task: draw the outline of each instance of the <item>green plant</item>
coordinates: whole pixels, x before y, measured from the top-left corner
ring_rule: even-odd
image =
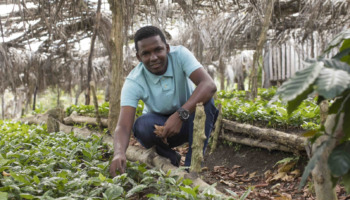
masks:
[[[112,153],[106,145],[102,143],[102,139],[96,136],[92,136],[87,139],[79,139],[75,137],[73,133],[68,134],[60,132],[58,133],[47,133],[45,125],[41,126],[31,125],[8,121],[0,121],[0,172],[0,199],[121,199],[140,199],[146,197],[150,199],[231,199],[215,193],[214,184],[203,191],[199,191],[197,186],[192,186],[192,181],[188,179],[180,179],[172,174],[170,171],[166,172],[152,169],[147,169],[145,164],[127,162],[127,167],[126,172],[110,179],[108,170]]]
[[[287,110],[290,115],[308,96],[314,92],[318,93],[318,104],[323,100],[335,100],[329,109],[329,114],[335,115],[334,125],[329,132],[322,126],[316,131],[311,132],[314,137],[312,141],[316,140],[319,135],[329,135],[328,139],[317,148],[305,169],[304,173],[302,177],[301,186],[305,184],[307,178],[317,163],[326,148],[331,147],[334,143],[335,138],[339,139],[335,142],[339,143],[332,151],[328,158],[328,163],[324,163],[329,165],[334,182],[334,186],[340,177],[348,192],[350,192],[350,139],[350,108],[350,28],[335,37],[331,42],[321,57],[313,60],[306,60],[307,67],[299,71],[290,79],[283,84],[278,90],[274,99],[275,101],[279,97],[288,103]],[[324,56],[333,48],[341,45],[338,54],[329,59]],[[340,124],[342,127],[342,132],[335,132],[338,123],[341,123],[341,117],[344,123]]]

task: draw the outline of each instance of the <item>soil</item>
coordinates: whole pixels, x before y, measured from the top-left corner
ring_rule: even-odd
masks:
[[[230,145],[219,143],[215,151],[210,154],[210,148],[207,149],[201,175],[201,178],[210,185],[216,184],[216,189],[228,195],[235,193],[241,197],[251,187],[251,191],[247,199],[268,200],[272,199],[279,200],[288,200],[292,199],[309,200],[315,199],[315,195],[312,186],[312,182],[310,178],[305,187],[299,190],[298,188],[301,179],[301,175],[307,163],[308,159],[306,155],[296,155],[289,153],[278,151],[269,151],[266,149],[252,147],[234,143]],[[350,195],[346,194],[344,187],[337,185],[336,188],[338,196],[340,200],[350,199]],[[186,147],[177,149],[182,155],[182,160],[184,160],[184,156],[186,152]]]
[[[263,148],[259,148],[233,143],[226,143],[224,145],[220,139],[218,146],[214,152],[210,154],[210,144],[206,151],[201,174],[200,175],[201,179],[211,185],[215,183],[215,188],[226,195],[240,197],[250,189],[251,191],[246,199],[251,200],[312,200],[316,199],[314,193],[312,181],[310,177],[303,188],[299,189],[299,185],[303,171],[309,159],[306,155],[297,155],[290,153],[279,151],[270,151]],[[339,200],[350,200],[350,194],[347,194],[343,186],[337,184],[336,189]],[[175,148],[181,155],[181,165],[183,166],[188,147],[188,145]],[[131,145],[142,146],[136,140],[132,140]]]

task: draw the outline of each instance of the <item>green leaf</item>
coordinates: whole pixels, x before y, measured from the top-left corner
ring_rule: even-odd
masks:
[[[10,171],[10,173],[11,177],[12,177],[17,181],[23,183],[27,185],[30,185],[30,183],[25,177],[23,174],[19,175],[18,175],[12,171]]]
[[[128,198],[135,194],[140,192],[146,188],[147,188],[147,186],[143,184],[139,184],[141,185],[138,185],[134,187],[130,190],[128,192],[125,197]]]
[[[343,127],[343,131],[345,135],[345,138],[342,138],[346,140],[350,138],[350,123],[347,122],[350,122],[350,99],[348,98],[349,99],[345,102],[344,106],[344,110]],[[350,95],[349,93],[348,95]]]
[[[189,187],[184,187],[180,186],[180,189],[193,197],[196,198],[197,195],[193,189]]]
[[[340,60],[334,59],[323,59],[320,61],[324,62],[324,66],[327,68],[338,69],[338,70],[342,70],[350,74],[350,67],[347,63],[339,61]]]
[[[33,199],[36,197],[32,195],[27,193],[22,193],[19,195],[23,198],[28,199]]]
[[[339,53],[332,57],[332,59],[336,59],[346,63],[349,64],[350,64],[349,60],[350,58],[350,47],[348,48],[343,50],[339,52]]]
[[[329,140],[328,140],[324,142],[319,146],[317,148],[315,151],[315,152],[312,157],[309,161],[307,165],[304,170],[301,181],[299,185],[299,189],[300,189],[305,185],[306,181],[309,176],[311,172],[314,168],[318,162],[320,158],[320,157],[323,153],[325,148],[329,145]]]
[[[340,33],[336,36],[335,37],[328,45],[325,51],[325,53],[329,52],[331,49],[337,46],[342,42],[347,39],[350,39],[350,29],[348,29]]]
[[[123,194],[124,190],[122,187],[115,185],[113,185],[107,189],[104,194],[105,194],[107,198],[113,200],[111,199],[115,199],[119,197]]]
[[[330,115],[331,114],[337,114],[339,109],[340,109],[344,99],[343,97],[338,97],[340,98],[336,98],[335,100],[329,108],[328,114]]]
[[[344,41],[340,49],[340,53],[344,53],[342,54],[344,55],[340,60],[350,65],[350,39],[348,39]]]
[[[0,192],[0,200],[7,200],[8,198],[8,193],[6,192]]]
[[[320,96],[331,99],[341,94],[344,90],[348,88],[348,86],[350,83],[350,74],[342,70],[338,70],[330,68],[323,68],[316,81],[316,86],[315,90],[319,93]]]
[[[251,192],[252,191],[254,187],[249,187],[248,190],[245,191],[242,195],[239,200],[245,200]]]
[[[102,182],[106,180],[106,177],[100,173],[99,174],[99,178]]]
[[[190,185],[194,182],[190,179],[184,179],[183,182],[184,185]]]
[[[308,89],[307,89],[302,93],[299,95],[294,99],[290,101],[288,101],[287,109],[288,113],[289,116],[293,111],[297,109],[304,99],[305,100],[308,96],[313,90],[313,86],[311,84]]]
[[[6,165],[9,160],[8,159],[4,159],[2,155],[0,153],[0,167]]]
[[[317,130],[312,130],[308,131],[302,134],[303,137],[311,137],[315,136],[318,132]]]
[[[41,183],[40,182],[40,179],[35,175],[34,174],[33,181],[37,184]]]
[[[283,85],[279,88],[278,89],[272,101],[276,101],[277,97],[281,97],[283,101],[290,101],[295,99],[300,95],[302,95],[305,91],[309,89],[310,85],[315,81],[324,65],[323,62],[315,62],[303,69],[295,73],[295,75],[287,81],[283,83]]]
[[[335,148],[334,149],[331,153],[328,159],[328,164],[332,174],[336,177],[339,177],[344,175],[348,173],[350,169],[350,153],[349,155],[350,149],[350,142],[346,142],[341,144]]]
[[[347,192],[348,193],[350,193],[350,170],[347,174],[342,177],[342,181],[344,185]]]

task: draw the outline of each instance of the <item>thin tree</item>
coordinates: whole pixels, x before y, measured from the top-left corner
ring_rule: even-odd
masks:
[[[109,0],[110,8],[112,12],[112,25],[110,45],[111,45],[111,71],[110,82],[111,80],[110,89],[109,107],[108,126],[109,132],[113,133],[117,123],[120,110],[120,94],[122,85],[123,59],[123,27],[124,29],[123,22],[123,17],[125,2],[124,0]]]
[[[262,50],[264,45],[266,42],[267,32],[269,28],[270,22],[271,17],[273,13],[274,1],[275,0],[267,0],[266,6],[266,10],[264,20],[262,26],[261,31],[258,42],[256,47],[256,51],[254,52],[253,59],[253,66],[252,71],[250,77],[250,85],[249,83],[250,89],[250,93],[251,91],[250,97],[253,101],[257,96],[258,84],[258,67],[259,59],[262,54]]]

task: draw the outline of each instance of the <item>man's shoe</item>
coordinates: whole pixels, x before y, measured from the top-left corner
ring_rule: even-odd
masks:
[[[181,166],[180,165],[181,160],[181,156],[178,152],[174,152],[176,153],[176,155],[175,159],[169,159],[171,160],[171,164],[172,164],[177,167]]]

